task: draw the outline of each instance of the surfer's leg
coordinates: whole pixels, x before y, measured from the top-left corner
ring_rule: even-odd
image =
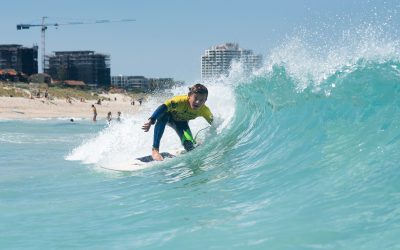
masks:
[[[158,119],[155,125],[154,130],[153,145],[153,149],[159,150],[161,138],[162,138],[165,128],[166,125],[169,120],[169,116],[170,115],[166,114],[164,115]]]
[[[176,131],[178,135],[181,140],[181,142],[184,147],[186,151],[190,151],[194,149],[194,145],[195,143],[190,129],[187,121],[175,121],[171,123],[171,127]]]

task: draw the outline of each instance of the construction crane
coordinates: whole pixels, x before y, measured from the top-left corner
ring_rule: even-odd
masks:
[[[136,21],[135,19],[131,19],[111,20],[97,20],[90,22],[76,22],[54,23],[46,23],[47,16],[43,16],[41,24],[17,24],[17,30],[30,29],[28,28],[35,27],[40,27],[41,29],[41,55],[42,69],[42,73],[44,73],[45,65],[45,32],[47,28],[47,27],[52,26],[56,27],[66,25],[71,25],[92,24],[102,24],[106,23],[123,22],[129,22]]]

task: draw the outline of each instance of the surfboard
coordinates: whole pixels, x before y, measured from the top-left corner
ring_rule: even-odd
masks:
[[[131,172],[139,170],[144,169],[146,168],[148,164],[145,163],[140,161],[136,161],[126,164],[113,165],[99,166],[103,169],[110,170],[118,172]]]
[[[119,165],[114,165],[100,166],[101,168],[109,170],[124,172],[130,172],[139,170],[144,169],[153,165],[157,163],[157,162],[154,161],[151,155],[148,155],[136,158],[131,162],[118,164]],[[166,151],[161,153],[161,154],[164,159],[164,161],[158,162],[159,163],[170,160],[170,159],[186,153],[186,150],[179,148],[180,149],[170,150]],[[196,148],[201,145],[204,139],[205,138],[200,138],[195,146],[195,148]],[[205,129],[210,128],[210,126],[208,126],[198,131],[195,137],[196,139],[200,132],[204,133]],[[202,137],[205,135],[201,136]]]
[[[133,161],[126,164],[113,165],[101,166],[100,167],[104,169],[122,172],[130,172],[139,170],[144,169],[154,164],[150,164],[152,163],[156,163],[153,159],[151,155],[147,155],[147,156],[140,157],[133,160]],[[164,157],[164,161],[175,157],[187,151],[184,150],[172,150],[174,151],[167,152],[163,152],[160,154]]]

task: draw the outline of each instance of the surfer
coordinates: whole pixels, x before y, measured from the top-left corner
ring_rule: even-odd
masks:
[[[142,127],[145,132],[149,131],[151,125],[155,124],[152,154],[152,158],[157,161],[162,161],[163,159],[159,151],[160,143],[165,127],[167,124],[176,131],[186,151],[194,149],[195,142],[188,124],[188,121],[201,116],[205,118],[210,125],[213,120],[213,116],[209,108],[205,105],[208,95],[208,90],[203,84],[196,84],[189,88],[189,93],[185,95],[176,96],[168,100],[157,108],[149,119]]]

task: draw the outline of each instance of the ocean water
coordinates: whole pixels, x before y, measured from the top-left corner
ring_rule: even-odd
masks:
[[[215,114],[215,125],[199,133],[198,138],[203,144],[192,152],[164,162],[149,165],[144,169],[124,173],[103,169],[131,162],[134,158],[150,153],[153,132],[143,133],[140,127],[157,105],[170,96],[187,92],[186,86],[151,97],[135,116],[123,116],[122,122],[112,122],[109,126],[104,120],[95,124],[87,120],[77,120],[72,123],[67,119],[22,121],[6,120],[0,121],[0,249],[400,249],[400,78],[399,41],[389,39],[367,29],[349,42],[344,38],[341,44],[331,47],[322,54],[320,48],[311,46],[304,39],[290,38],[271,52],[261,70],[247,74],[242,71],[239,63],[234,66],[230,76],[207,83],[210,93],[207,103]],[[162,151],[179,148],[179,140],[171,129],[167,129],[161,145]],[[190,123],[194,133],[208,126],[200,118]]]

